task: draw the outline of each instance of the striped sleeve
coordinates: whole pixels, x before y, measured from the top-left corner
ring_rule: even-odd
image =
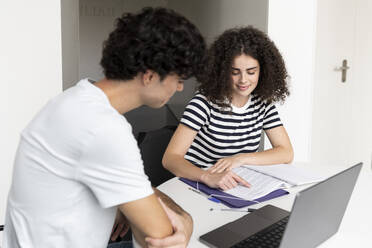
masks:
[[[263,127],[264,130],[271,129],[283,125],[281,121],[278,113],[276,108],[274,104],[265,104],[266,106],[264,118]]]
[[[180,122],[185,125],[196,131],[200,131],[201,127],[205,125],[210,115],[210,111],[209,104],[204,96],[200,94],[196,94],[191,100],[186,107]]]

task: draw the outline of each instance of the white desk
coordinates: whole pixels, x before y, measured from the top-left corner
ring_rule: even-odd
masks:
[[[363,166],[339,230],[335,235],[318,247],[325,248],[331,248],[354,247],[360,248],[365,247],[372,247],[372,173],[369,167]],[[173,178],[157,188],[169,196],[192,216],[194,221],[194,231],[188,247],[193,248],[208,247],[197,240],[200,236],[222,225],[232,221],[246,214],[241,212],[217,211],[210,211],[210,208],[226,208],[224,205],[210,201],[203,196],[188,189],[190,187],[177,179],[179,178]],[[295,193],[309,186],[300,186],[288,190],[290,194],[262,203],[251,206],[257,208],[261,207],[267,204],[271,204],[290,211],[295,197]],[[316,170],[326,176],[330,176],[344,169],[343,167],[317,166],[307,165],[312,169]]]

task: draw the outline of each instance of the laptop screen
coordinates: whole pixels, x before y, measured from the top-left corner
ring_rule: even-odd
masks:
[[[300,243],[303,248],[316,246],[323,242],[338,231],[340,225],[360,171],[363,163],[359,163],[309,188],[302,191],[297,194],[285,232],[280,247],[287,247],[285,248],[297,247]]]

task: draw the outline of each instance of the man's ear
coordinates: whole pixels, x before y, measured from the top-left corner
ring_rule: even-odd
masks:
[[[144,85],[144,86],[148,86],[152,84],[153,82],[157,81],[159,76],[155,71],[148,69],[142,74],[142,81]]]

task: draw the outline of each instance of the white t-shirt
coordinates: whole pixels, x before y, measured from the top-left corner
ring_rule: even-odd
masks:
[[[150,182],[144,172],[141,156],[135,139],[132,134],[130,125],[123,116],[112,107],[106,95],[100,89],[85,79],[53,99],[43,108],[25,129],[22,133],[15,160],[12,184],[8,199],[4,233],[3,248],[29,247],[36,248],[67,247],[72,248],[77,247],[102,248],[106,247],[109,239],[118,205],[149,196],[153,193]]]

